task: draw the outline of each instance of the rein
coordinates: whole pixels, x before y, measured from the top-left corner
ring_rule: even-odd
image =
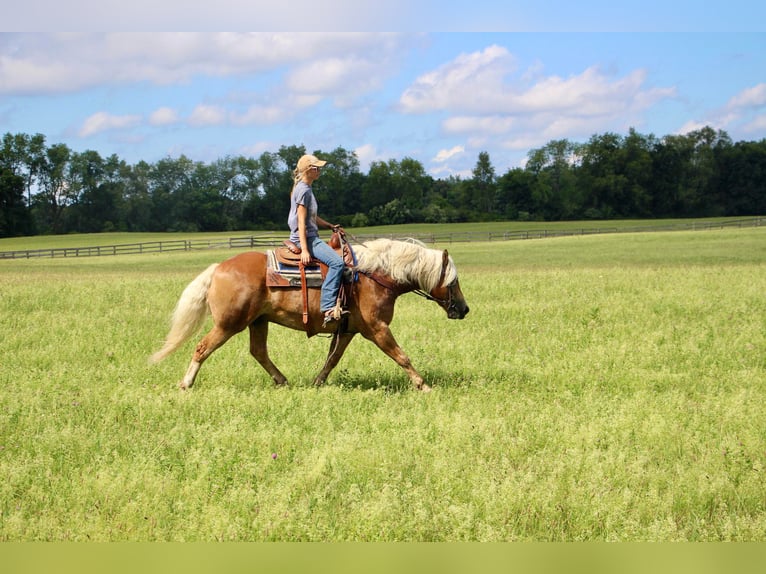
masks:
[[[453,295],[454,281],[447,286],[447,299],[441,299],[433,296],[419,289],[413,290],[412,292],[428,300],[435,302],[446,309],[448,313],[456,310],[456,305],[454,301]]]

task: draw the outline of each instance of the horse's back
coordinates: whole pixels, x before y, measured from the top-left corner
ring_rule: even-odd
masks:
[[[249,268],[253,266],[264,265],[266,264],[266,254],[258,251],[248,251],[240,253],[229,258],[220,263],[219,267],[230,267],[235,268],[242,267]]]
[[[253,251],[238,254],[220,263],[215,273],[214,282],[224,280],[238,286],[247,287],[258,287],[264,283],[266,272],[267,259],[265,253]]]

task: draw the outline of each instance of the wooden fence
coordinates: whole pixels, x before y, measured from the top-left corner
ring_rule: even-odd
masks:
[[[162,253],[211,249],[265,249],[280,245],[286,234],[236,237],[225,239],[208,239],[174,240],[87,247],[68,247],[10,251],[0,252],[0,259],[19,259],[104,256],[136,254]],[[595,234],[693,230],[701,231],[737,227],[758,227],[766,225],[766,217],[754,217],[745,219],[721,221],[678,223],[663,225],[624,227],[608,227],[520,230],[501,232],[485,232],[477,231],[448,233],[410,234],[406,236],[430,244],[446,244],[464,242],[485,242],[535,239]],[[385,234],[371,235],[355,234],[354,239],[364,241],[380,237],[401,238],[402,235]]]
[[[12,251],[0,252],[0,259],[78,257],[103,256],[176,252],[209,249],[252,249],[272,247],[281,243],[281,239],[274,237],[265,237],[248,236],[244,237],[234,237],[226,239],[208,239],[174,240],[87,247],[67,247]]]

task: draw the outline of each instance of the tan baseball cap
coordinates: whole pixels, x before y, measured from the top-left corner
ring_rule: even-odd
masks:
[[[311,167],[321,167],[325,166],[327,162],[319,159],[313,155],[304,155],[298,160],[297,166],[298,172],[302,173],[303,172]]]

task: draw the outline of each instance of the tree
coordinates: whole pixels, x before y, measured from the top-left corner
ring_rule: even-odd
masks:
[[[6,133],[3,137],[0,153],[0,166],[6,167],[10,172],[23,178],[27,196],[27,206],[31,205],[32,191],[37,181],[38,176],[44,164],[45,156],[45,137],[39,133],[32,136],[25,134],[16,134]]]
[[[394,199],[382,206],[377,206],[370,210],[369,217],[369,225],[392,225],[412,222],[412,212],[398,199]]]
[[[680,217],[715,215],[721,213],[717,207],[722,203],[720,187],[720,171],[722,167],[716,160],[716,149],[723,150],[731,146],[731,141],[728,135],[722,131],[717,132],[709,126],[686,134],[666,136],[657,146],[654,161],[658,186],[654,202],[660,204],[658,211],[669,211],[668,215]]]
[[[394,159],[384,162],[373,162],[365,182],[362,188],[362,207],[367,211],[385,206],[396,200],[395,209],[398,218],[404,217],[403,213],[407,213],[406,219],[418,218],[426,205],[426,200],[433,186],[433,180],[426,172],[422,164],[413,158],[405,157],[401,162]],[[379,211],[391,213],[391,208]]]
[[[150,185],[152,167],[143,160],[132,166],[126,166],[122,171],[121,179],[124,185],[123,197],[124,201],[124,218],[125,226],[128,231],[149,231],[153,229],[152,214],[153,209]]]
[[[314,155],[328,162],[322,172],[321,176],[312,186],[323,218],[330,221],[335,221],[347,214],[349,216],[360,211],[362,203],[361,192],[363,178],[359,168],[359,160],[354,152],[339,147],[329,152],[315,151]],[[347,218],[347,222],[351,220]]]
[[[329,161],[322,176],[314,185],[322,216],[331,221],[351,226],[419,221],[437,223],[504,218],[517,220],[628,217],[676,217],[756,214],[766,212],[766,141],[733,143],[726,133],[707,127],[681,135],[645,136],[631,128],[626,136],[613,133],[594,134],[584,145],[557,139],[529,152],[526,168],[512,168],[498,178],[487,151],[480,152],[469,180],[454,176],[434,180],[413,157],[373,162],[365,175],[354,152],[338,147],[328,152],[317,150],[312,153]],[[6,133],[0,143],[0,234],[94,232],[114,229],[136,231],[267,229],[285,230],[294,166],[307,149],[302,145],[281,146],[277,152],[265,152],[259,157],[226,157],[209,163],[195,162],[184,156],[129,165],[114,154],[104,159],[95,151],[74,152],[62,143],[46,147],[44,136]]]
[[[187,228],[189,222],[185,219],[187,215],[184,203],[190,199],[189,194],[194,167],[194,163],[183,154],[178,159],[166,158],[158,161],[151,169],[149,175],[150,194],[152,201],[151,231],[177,231]]]
[[[576,177],[574,170],[580,160],[581,152],[580,146],[565,139],[551,141],[542,148],[533,150],[529,153],[526,169],[536,176],[532,188],[533,210],[536,216],[547,220],[564,219],[570,219],[580,215],[583,202],[576,184]]]
[[[98,152],[92,150],[88,150],[82,153],[73,153],[70,159],[67,175],[67,183],[73,202],[69,210],[68,225],[69,229],[84,232],[98,232],[104,229],[107,221],[112,228],[119,217],[118,209],[122,199],[113,185],[106,182],[105,171],[105,163]]]
[[[508,219],[515,220],[528,220],[535,207],[533,192],[535,177],[531,171],[519,168],[513,168],[497,180],[496,204],[504,207],[500,214]]]
[[[720,207],[723,215],[733,216],[746,215],[758,215],[766,213],[766,138],[758,142],[738,142],[731,146],[723,146],[715,149],[718,166],[719,177],[718,183]]]
[[[287,220],[290,207],[290,196],[294,183],[293,172],[301,156],[305,154],[305,148],[292,146],[288,147],[282,146],[278,154],[263,153],[260,157],[260,187],[262,194],[259,218],[263,226],[283,230],[287,228]]]
[[[384,205],[397,197],[393,174],[392,166],[387,162],[379,161],[373,161],[370,166],[366,180],[362,188],[362,211],[367,212],[376,207]]]
[[[471,207],[480,214],[491,214],[496,213],[496,208],[495,201],[497,197],[496,190],[496,179],[494,167],[492,165],[488,152],[484,151],[479,153],[477,162],[472,172],[473,178],[469,184],[469,188]]]
[[[24,178],[16,174],[8,167],[0,164],[0,237],[10,237],[30,234],[32,230],[32,223],[30,214],[24,202]]]
[[[55,144],[47,148],[41,163],[39,175],[39,192],[33,199],[34,212],[37,216],[39,229],[45,232],[63,233],[63,214],[65,209],[74,199],[68,185],[67,178],[68,163],[71,155],[71,151],[66,144]]]
[[[656,141],[653,135],[643,136],[630,127],[628,136],[623,140],[622,161],[622,169],[628,182],[622,211],[625,217],[646,217],[651,215],[652,185],[652,154]]]

